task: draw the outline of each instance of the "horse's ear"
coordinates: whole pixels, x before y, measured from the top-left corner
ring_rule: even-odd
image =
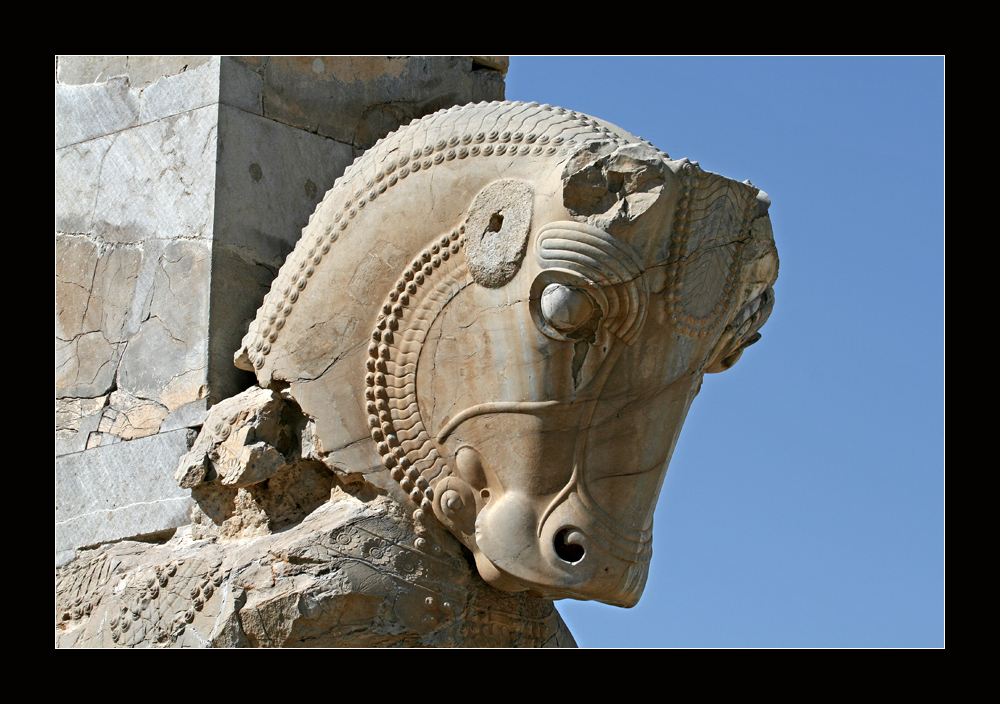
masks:
[[[477,195],[468,212],[465,235],[466,239],[465,251],[470,274],[477,283],[488,288],[501,288],[516,275],[525,254],[531,223],[534,195],[533,187],[528,181],[506,179],[492,182]]]

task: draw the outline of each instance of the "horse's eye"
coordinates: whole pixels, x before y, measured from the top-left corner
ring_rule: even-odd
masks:
[[[595,308],[594,304],[590,297],[582,290],[558,283],[552,283],[545,287],[542,293],[540,301],[540,312],[547,323],[555,330],[566,335],[582,326],[592,318]]]

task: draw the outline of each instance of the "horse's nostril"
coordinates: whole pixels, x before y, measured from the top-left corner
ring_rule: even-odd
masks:
[[[570,563],[576,563],[582,560],[585,554],[585,550],[582,545],[566,540],[573,535],[571,528],[564,528],[557,533],[554,539],[554,548],[557,555],[560,559]]]

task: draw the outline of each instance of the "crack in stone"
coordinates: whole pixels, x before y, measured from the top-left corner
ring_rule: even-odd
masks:
[[[99,509],[86,513],[77,515],[61,521],[57,520],[55,526],[66,525],[74,521],[94,515],[110,513],[123,510],[138,506],[143,506],[154,505],[166,502],[187,501],[191,498],[187,496],[175,497],[150,501],[136,502],[122,506]]]

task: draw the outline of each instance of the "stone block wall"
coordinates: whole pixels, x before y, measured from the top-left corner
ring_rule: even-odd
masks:
[[[253,376],[234,368],[233,354],[282,263],[320,199],[352,160],[384,135],[415,118],[455,104],[503,99],[506,57],[58,57],[56,63],[56,563],[71,559],[76,549],[125,538],[155,537],[188,521],[190,494],[173,485],[172,474],[208,407],[254,384]]]

